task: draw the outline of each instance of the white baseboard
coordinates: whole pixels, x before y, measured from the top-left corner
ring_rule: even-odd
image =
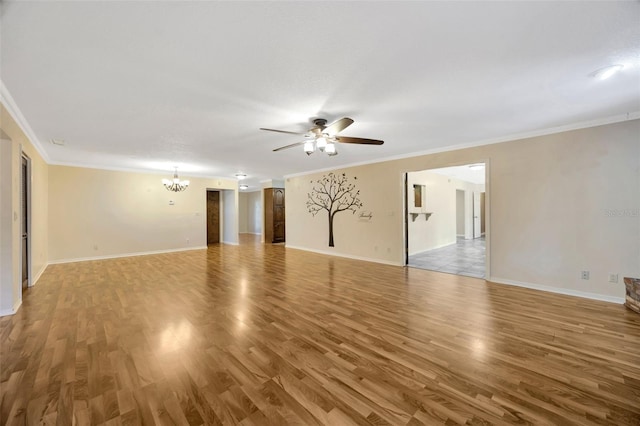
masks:
[[[59,264],[79,262],[87,261],[100,260],[128,257],[161,254],[176,252],[207,249],[207,246],[201,246],[197,247],[192,247],[173,249],[162,250],[142,252],[128,253],[109,255],[89,257],[69,259],[50,260],[48,264]]]
[[[22,303],[22,298],[20,298],[20,299],[16,301],[11,309],[0,310],[0,317],[11,315],[13,315],[17,312],[20,307]]]
[[[306,251],[321,254],[352,259],[388,265],[397,266],[404,266],[403,263],[399,262],[388,261],[379,259],[350,255],[341,253],[337,253],[330,251],[311,249],[303,247],[296,246],[285,244],[286,249],[287,248]]]
[[[576,290],[530,283],[512,280],[496,277],[488,277],[486,281],[531,289],[566,295],[601,301],[619,304],[623,304],[625,301],[624,297],[619,297],[604,295],[596,293],[584,292]]]
[[[232,245],[238,246],[239,244],[238,242],[222,241],[223,244]]]

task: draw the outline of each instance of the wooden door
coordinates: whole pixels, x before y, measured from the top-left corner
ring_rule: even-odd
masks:
[[[264,234],[266,243],[277,243],[285,241],[285,190],[281,188],[266,188],[264,191],[264,205],[265,227]]]
[[[207,191],[207,245],[211,244],[215,244],[220,242],[220,191]]]
[[[285,190],[281,188],[274,188],[273,193],[273,242],[276,243],[285,241]]]

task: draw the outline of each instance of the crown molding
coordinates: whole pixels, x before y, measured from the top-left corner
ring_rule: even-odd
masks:
[[[47,163],[51,163],[51,159],[33,130],[19,108],[2,80],[0,78],[0,101],[5,107],[11,116],[29,140],[39,154]]]
[[[622,114],[560,126],[527,132],[519,133],[467,143],[459,144],[433,149],[386,157],[385,158],[345,164],[338,166],[284,175],[284,178],[291,178],[360,166],[404,159],[477,147],[502,143],[513,142],[525,139],[583,129],[632,120],[640,119],[640,111],[635,111]]]

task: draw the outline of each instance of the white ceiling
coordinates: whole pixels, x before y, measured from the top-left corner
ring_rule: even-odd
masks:
[[[516,137],[586,122],[596,122],[640,111],[640,2],[213,2],[5,1],[1,2],[1,77],[5,101],[12,96],[15,109],[20,110],[49,163],[105,168],[170,172],[176,163],[182,175],[233,177],[236,172],[245,172],[253,189],[264,179],[349,164]],[[272,149],[299,141],[296,136],[259,131],[259,127],[303,131],[310,127],[309,118],[324,117],[330,122],[344,115],[356,120],[342,135],[384,139],[384,146],[338,145],[339,156],[304,155],[301,147],[274,153]],[[616,62],[626,67],[610,80],[600,81],[588,74]],[[51,144],[51,138],[66,140],[63,147]]]

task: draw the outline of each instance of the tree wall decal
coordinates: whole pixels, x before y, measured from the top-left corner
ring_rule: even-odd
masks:
[[[345,173],[339,174],[330,173],[315,181],[311,181],[312,186],[312,191],[308,194],[308,198],[306,204],[309,212],[314,216],[320,211],[325,210],[328,214],[329,236],[329,247],[334,247],[334,234],[333,230],[334,218],[337,213],[347,211],[351,211],[353,215],[363,205],[359,197],[360,191],[356,190],[355,183],[349,183]],[[357,176],[352,179],[357,180]]]

